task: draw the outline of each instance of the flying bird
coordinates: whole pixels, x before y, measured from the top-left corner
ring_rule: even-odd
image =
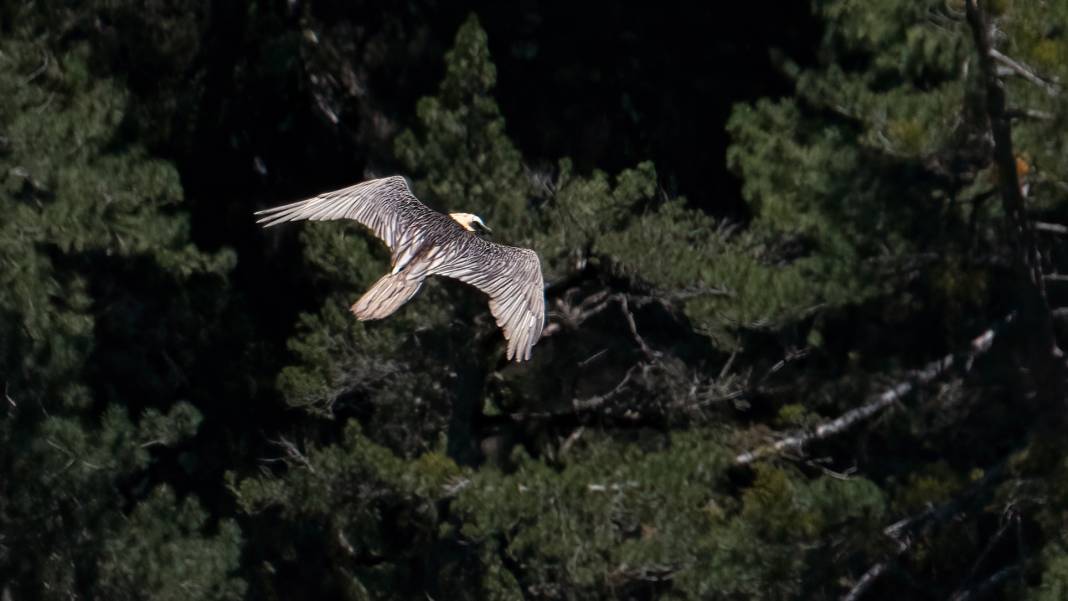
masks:
[[[522,361],[531,358],[531,349],[541,336],[544,324],[544,288],[540,262],[533,250],[502,245],[482,238],[477,228],[490,231],[480,217],[469,213],[440,213],[429,208],[414,196],[403,177],[393,176],[367,181],[305,200],[256,212],[265,227],[305,219],[315,221],[353,219],[367,227],[388,246],[391,252],[391,272],[381,277],[350,309],[360,321],[386,318],[417,293],[426,277],[436,275],[451,277],[476,287],[489,296],[489,307],[507,342],[507,358]]]

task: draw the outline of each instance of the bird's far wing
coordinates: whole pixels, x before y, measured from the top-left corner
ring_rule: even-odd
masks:
[[[431,273],[455,278],[475,286],[488,295],[490,308],[507,341],[507,358],[522,361],[531,358],[531,349],[541,336],[545,315],[545,301],[543,279],[539,258],[533,250],[506,246],[472,237],[472,244],[457,244],[454,251],[438,266],[433,269]]]
[[[403,246],[406,231],[409,235],[419,229],[411,226],[428,219],[447,218],[427,207],[412,194],[405,179],[399,175],[366,181],[340,190],[323,193],[313,198],[256,212],[260,218],[257,222],[267,227],[289,221],[304,220],[328,220],[353,219],[366,226],[392,249],[396,251],[400,242]]]

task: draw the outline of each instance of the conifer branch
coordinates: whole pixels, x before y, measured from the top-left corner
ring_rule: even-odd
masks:
[[[796,432],[772,444],[764,445],[737,455],[734,461],[735,465],[747,465],[760,459],[790,451],[802,452],[805,445],[811,442],[825,439],[845,431],[854,425],[879,413],[899,400],[918,386],[929,383],[945,373],[956,364],[961,365],[964,371],[969,371],[974,359],[991,348],[995,337],[999,330],[1013,321],[1016,317],[1014,313],[1007,316],[999,322],[972,340],[968,350],[960,355],[950,354],[929,363],[923,368],[913,372],[904,380],[887,389],[870,402],[844,413],[835,419],[822,423],[814,428]]]

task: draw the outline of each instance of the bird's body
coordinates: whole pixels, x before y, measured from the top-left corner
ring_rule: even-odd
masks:
[[[266,228],[287,221],[353,219],[365,225],[391,249],[392,270],[376,282],[350,309],[361,320],[381,319],[390,315],[416,294],[427,276],[438,275],[452,277],[477,287],[489,296],[490,309],[508,342],[507,357],[519,361],[527,360],[544,327],[544,288],[539,258],[533,250],[502,245],[479,237],[475,232],[475,225],[485,226],[477,216],[466,213],[442,214],[427,207],[412,194],[403,177],[395,176],[363,182],[341,190],[325,193],[310,199],[257,212]]]

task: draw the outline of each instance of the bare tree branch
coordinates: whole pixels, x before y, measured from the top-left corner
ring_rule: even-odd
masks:
[[[1037,231],[1041,231],[1063,235],[1068,235],[1068,227],[1060,224],[1044,222],[1034,222],[1034,227]]]
[[[573,399],[572,405],[576,411],[586,411],[593,409],[602,405],[609,400],[621,393],[629,383],[636,369],[644,365],[641,363],[637,363],[629,368],[619,383],[611,390],[605,393],[584,399]]]
[[[891,561],[887,560],[875,564],[865,572],[853,587],[846,595],[842,597],[842,601],[858,601],[876,581],[891,565]]]
[[[979,71],[985,94],[985,109],[994,143],[993,158],[998,170],[999,189],[1004,210],[1009,222],[1015,249],[1014,256],[1021,279],[1020,289],[1022,318],[1032,322],[1035,332],[1035,350],[1048,356],[1039,358],[1041,368],[1052,371],[1056,369],[1050,359],[1058,359],[1063,355],[1057,345],[1041,270],[1041,257],[1030,220],[1026,217],[1024,197],[1021,190],[1013,144],[1011,122],[1006,113],[1006,99],[1004,87],[992,63],[992,56],[1004,62],[1007,58],[992,47],[989,24],[977,0],[965,0],[966,15],[978,56]]]
[[[595,293],[585,298],[576,305],[570,299],[578,292],[578,288],[571,288],[555,301],[555,306],[557,310],[552,312],[572,328],[578,328],[582,323],[606,309],[610,306],[609,292],[605,290]],[[561,330],[560,320],[547,325],[542,332],[542,338],[550,337]]]
[[[1052,121],[1055,117],[1052,113],[1035,109],[1021,108],[1010,108],[1006,110],[1006,116],[1011,119],[1029,119],[1039,121]]]
[[[1049,95],[1054,96],[1060,93],[1060,86],[1054,81],[1037,75],[1035,71],[1022,63],[1007,56],[994,48],[990,48],[989,55],[1001,64],[1007,67],[1012,72],[1022,77],[1032,83],[1046,90]]]
[[[630,305],[630,295],[621,292],[617,293],[612,293],[607,290],[603,290],[586,297],[577,305],[571,302],[570,298],[576,293],[578,289],[570,289],[554,303],[557,309],[554,313],[572,328],[577,328],[584,322],[605,310],[614,303],[618,305],[632,337],[644,355],[651,361],[659,357],[660,353],[650,348],[638,331]],[[556,334],[562,327],[557,322],[553,322],[544,328],[542,334],[543,338]],[[644,301],[655,300],[651,297],[636,297],[640,305]]]
[[[284,437],[279,437],[277,441],[272,441],[273,443],[284,450],[288,459],[303,466],[311,473],[317,473],[311,462],[308,458],[298,447],[294,442]]]
[[[1021,570],[1021,564],[1015,564],[1006,567],[996,572],[988,578],[974,587],[961,591],[952,597],[951,601],[971,601],[982,597],[992,592],[998,586],[1007,579]]]
[[[734,297],[735,293],[731,290],[725,288],[711,287],[701,287],[699,288],[688,288],[683,290],[658,292],[655,296],[648,297],[648,300],[665,300],[671,302],[683,301],[695,298],[706,297]]]
[[[648,359],[653,360],[660,354],[651,349],[645,342],[639,333],[632,313],[630,310],[626,295],[619,294],[614,297],[619,304],[624,317],[627,322],[632,336]]]
[[[900,557],[909,551],[915,542],[935,525],[943,523],[955,518],[974,505],[984,492],[1000,479],[1004,469],[1003,462],[987,470],[983,477],[953,499],[937,507],[930,507],[918,514],[905,518],[886,527],[882,532],[898,544],[898,549],[892,556],[875,564],[867,570],[847,594],[843,597],[843,601],[857,601],[866,593],[879,577],[886,573],[889,568],[896,564]]]
[[[989,350],[999,329],[1012,322],[1016,316],[1014,312],[972,340],[968,350],[961,356],[947,355],[910,374],[906,380],[900,382],[883,392],[873,400],[861,406],[846,412],[834,419],[819,425],[815,428],[799,431],[776,442],[747,451],[736,456],[734,462],[738,465],[746,465],[763,458],[779,454],[786,451],[801,451],[806,444],[833,436],[882,411],[910,392],[917,386],[931,382],[944,373],[955,364],[961,364],[967,372],[975,358]]]
[[[445,498],[451,498],[456,496],[465,489],[469,487],[472,483],[471,479],[464,477],[460,477],[451,480],[442,486],[442,493]]]
[[[1020,516],[1011,508],[1004,513],[1009,513],[998,530],[987,542],[983,550],[973,564],[968,574],[951,597],[951,601],[962,601],[971,597],[972,592],[985,586],[983,582],[977,587],[967,586],[974,580],[980,569],[992,553],[994,549],[1009,531],[1012,526],[1019,526]]]

